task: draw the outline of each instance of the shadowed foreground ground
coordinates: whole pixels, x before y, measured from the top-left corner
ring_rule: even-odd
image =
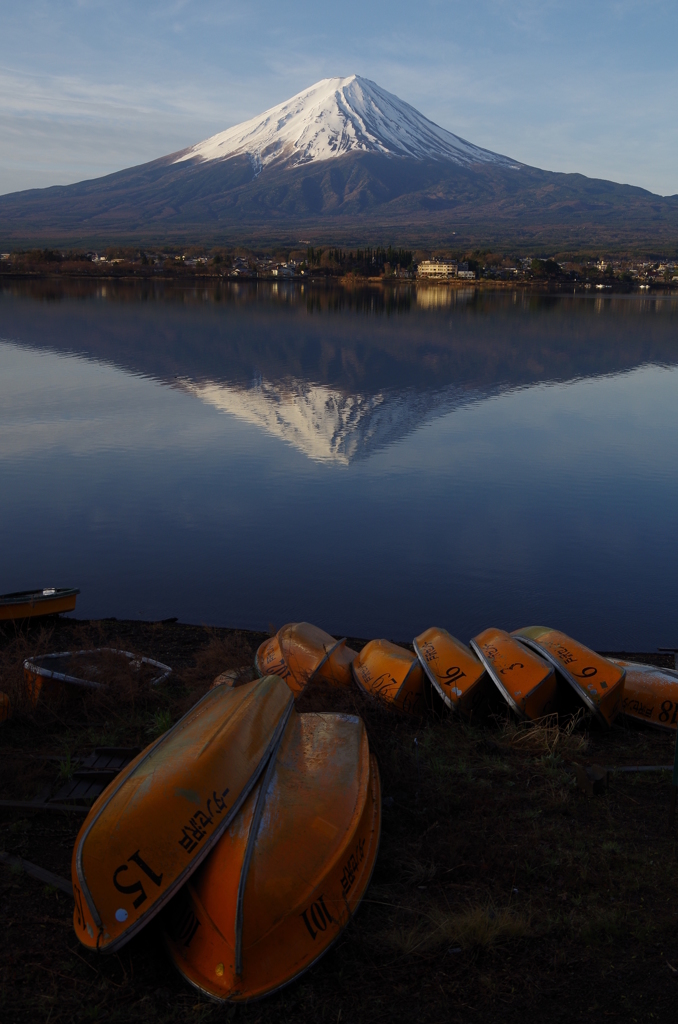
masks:
[[[669,773],[616,774],[601,795],[587,796],[576,786],[574,765],[670,764],[674,739],[619,722],[606,735],[585,721],[573,732],[518,728],[507,719],[471,725],[449,719],[404,720],[365,703],[358,693],[335,694],[319,689],[298,701],[298,710],[352,710],[363,715],[380,766],[384,799],[382,842],[372,883],[355,920],[317,967],[280,993],[251,1006],[225,1007],[212,1004],[189,989],[174,971],[162,947],[156,921],[116,956],[96,956],[79,947],[71,925],[72,903],[66,895],[0,865],[0,1017],[5,1021],[172,1021],[237,1020],[244,1022],[492,1022],[608,1020],[673,1021],[678,994],[678,888],[676,884],[676,831],[668,834]],[[70,759],[101,745],[143,746],[165,729],[204,692],[219,671],[249,662],[263,635],[180,625],[62,620],[20,635],[0,634],[0,688],[14,694],[18,712],[0,728],[0,799],[28,799],[69,774]],[[159,693],[117,679],[114,694],[93,697],[77,705],[50,705],[31,712],[20,703],[21,662],[28,653],[108,644],[154,657],[174,666],[174,674]],[[0,848],[70,878],[71,851],[83,814],[0,808]]]

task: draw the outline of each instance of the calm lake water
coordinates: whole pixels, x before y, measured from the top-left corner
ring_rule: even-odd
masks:
[[[387,300],[382,293],[304,292],[300,286],[237,285],[219,289],[83,285],[24,285],[0,289],[0,593],[35,586],[80,586],[77,616],[181,620],[262,629],[305,618],[337,634],[409,639],[429,625],[442,625],[465,641],[490,624],[510,629],[533,623],[554,625],[601,650],[678,646],[678,299],[667,297],[540,296],[413,289]]]

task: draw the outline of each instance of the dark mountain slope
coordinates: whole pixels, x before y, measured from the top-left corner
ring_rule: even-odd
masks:
[[[102,240],[194,240],[309,236],[348,242],[371,237],[417,243],[434,238],[496,243],[515,241],[589,245],[597,242],[624,245],[669,244],[678,240],[678,196],[664,198],[635,187],[573,174],[560,174],[520,165],[517,169],[492,164],[465,166],[442,160],[419,160],[353,151],[337,158],[294,167],[269,165],[256,177],[250,159],[243,154],[224,160],[176,162],[172,156],[97,179],[70,185],[0,196],[0,242],[5,245],[25,243],[92,244]]]

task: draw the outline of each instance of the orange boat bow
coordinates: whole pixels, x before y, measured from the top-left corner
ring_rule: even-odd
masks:
[[[352,667],[355,680],[362,690],[372,696],[377,697],[402,712],[416,714],[423,712],[425,708],[423,689],[424,685],[424,671],[418,658],[409,651],[386,640],[374,640],[365,645],[354,661]]]
[[[277,754],[257,787],[199,872],[192,878],[169,908],[166,938],[171,957],[183,976],[200,991],[223,1001],[246,1001],[272,993],[310,967],[335,941],[355,911],[369,883],[379,844],[381,809],[379,778],[376,762],[370,755],[363,723],[358,717],[335,714],[292,714]]]
[[[487,676],[485,666],[468,647],[452,636],[446,630],[436,627],[431,627],[414,639],[413,645],[424,670],[435,689],[449,708],[468,714],[472,712],[484,693]]]
[[[592,651],[567,635],[550,627],[534,626],[514,631],[511,635],[547,659],[558,671],[603,725],[609,726],[620,709],[624,690],[624,669]]]
[[[625,670],[624,690],[622,700],[621,713],[645,724],[666,730],[675,731],[678,726],[678,672],[649,665],[632,662],[614,658],[609,658],[611,663]]]
[[[488,673],[511,708],[524,718],[535,720],[555,710],[556,680],[553,668],[541,658],[532,653],[505,631],[490,627],[471,641],[471,645],[486,668]]]
[[[197,867],[236,815],[280,740],[293,704],[289,689],[274,675],[238,688],[217,687],[209,691],[177,724],[131,762],[95,802],[80,831],[73,851],[72,876],[75,902],[74,923],[77,938],[87,947],[113,953],[145,925]]]
[[[281,676],[297,697],[312,680],[321,679],[338,686],[349,686],[351,681],[351,665],[357,653],[347,647],[345,639],[337,640],[317,627],[306,622],[288,624],[280,629],[277,634],[261,644],[257,652],[255,662],[257,671],[260,675],[273,674]]]

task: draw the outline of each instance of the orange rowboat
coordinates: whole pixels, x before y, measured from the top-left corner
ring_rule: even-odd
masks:
[[[553,668],[541,658],[529,651],[505,631],[490,627],[469,642],[486,668],[489,675],[511,708],[523,719],[534,720],[555,711],[556,680]]]
[[[366,693],[383,701],[401,712],[419,714],[425,710],[424,691],[424,673],[421,663],[417,657],[409,651],[386,640],[374,640],[365,645],[352,664],[354,678],[359,687]]]
[[[72,878],[75,903],[74,924],[77,937],[85,946],[112,953],[120,948],[151,919],[197,867],[236,816],[281,738],[294,702],[288,687],[275,675],[237,688],[220,686],[210,690],[174,727],[158,739],[128,765],[95,802],[77,837],[72,860]]]
[[[678,727],[678,671],[614,658],[608,658],[611,663],[625,670],[624,689],[622,699],[621,713],[645,724],[666,730],[675,731]]]
[[[261,644],[256,654],[255,665],[259,675],[275,674],[284,678],[296,698],[312,680],[321,679],[338,686],[348,686],[351,682],[351,664],[357,653],[347,647],[345,639],[337,640],[317,627],[306,622],[288,624],[280,629],[277,634]]]
[[[196,989],[218,1000],[239,1002],[271,994],[306,970],[329,948],[349,922],[368,886],[378,849],[381,815],[380,783],[376,761],[370,754],[362,720],[345,714],[292,714],[279,747],[261,781],[203,866],[185,886],[169,908],[165,935],[170,954],[179,971]]]
[[[0,621],[17,620],[22,620],[30,618],[57,614],[74,610],[79,589],[55,588],[46,588],[39,590],[18,592],[0,595]]]
[[[549,627],[533,626],[514,631],[511,635],[548,660],[569,684],[584,703],[596,716],[602,725],[609,726],[620,709],[624,688],[624,669],[592,651],[563,633]]]
[[[447,707],[469,715],[483,696],[488,679],[485,666],[467,646],[449,634],[446,630],[436,627],[431,627],[414,639],[413,645],[423,668],[434,688],[441,696]]]

